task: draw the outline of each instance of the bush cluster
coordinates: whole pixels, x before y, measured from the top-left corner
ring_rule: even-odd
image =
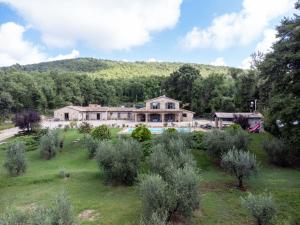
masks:
[[[96,151],[100,142],[99,141],[99,140],[93,138],[92,136],[88,135],[84,138],[84,145],[87,149],[88,153],[88,157],[91,159],[95,157],[96,153]]]
[[[254,195],[250,193],[247,197],[241,199],[242,205],[248,209],[253,217],[257,220],[257,225],[265,225],[269,224],[276,214],[277,208],[272,196],[268,194],[266,194]]]
[[[283,140],[275,138],[274,138],[267,140],[263,141],[262,147],[266,152],[268,156],[270,162],[276,165],[283,166],[288,166],[290,163],[289,156],[290,158],[289,147],[284,142]]]
[[[79,127],[78,129],[79,133],[88,134],[92,131],[92,127],[94,127],[87,122],[82,122]]]
[[[23,174],[24,173],[25,173],[27,166],[25,154],[25,146],[23,142],[15,142],[10,145],[9,145],[7,150],[6,151],[6,156],[4,164],[4,166],[8,172],[11,176],[18,176]]]
[[[75,216],[74,216],[72,207],[68,197],[64,191],[58,195],[50,206],[46,207],[38,206],[34,211],[29,214],[26,214],[20,211],[15,210],[11,210],[5,213],[0,219],[0,224],[3,225],[75,225],[76,223]]]
[[[221,166],[236,177],[238,181],[238,187],[240,188],[244,188],[243,183],[244,178],[248,178],[251,174],[257,170],[257,166],[256,159],[255,155],[252,154],[247,151],[245,151],[237,150],[234,146],[233,149],[228,151],[228,152],[223,154],[221,160]]]
[[[139,126],[133,130],[132,134],[131,132],[131,137],[140,142],[142,142],[146,141],[151,140],[152,135],[151,134],[150,130],[144,125],[141,125]]]
[[[104,141],[99,144],[97,150],[96,156],[96,160],[99,166],[103,171],[106,181],[108,182],[117,184],[120,183],[128,185],[132,185],[137,177],[142,155],[142,151],[140,143],[132,139],[126,140],[119,140],[115,144],[110,142]]]
[[[41,137],[40,142],[40,151],[41,157],[48,160],[52,159],[56,155],[57,151],[61,146],[62,148],[62,139],[60,139],[59,134],[59,130],[53,130],[49,132],[47,132],[49,133]]]
[[[100,140],[107,140],[111,139],[111,133],[109,127],[105,125],[101,125],[97,127],[92,130],[91,135],[94,138]]]
[[[203,145],[209,154],[215,157],[219,158],[223,155],[222,154],[227,152],[234,147],[235,147],[240,150],[247,150],[249,143],[249,137],[247,132],[241,129],[233,130],[235,129],[230,129],[228,130],[223,131],[217,130],[213,130],[212,132],[206,133],[203,137]]]
[[[151,155],[146,159],[151,173],[152,174],[143,179],[140,185],[140,191],[142,199],[142,203],[144,211],[143,216],[144,224],[149,224],[154,221],[156,221],[160,224],[168,224],[171,220],[176,220],[175,216],[186,217],[190,216],[193,210],[197,208],[199,204],[198,181],[198,177],[195,160],[191,154],[184,137],[180,136],[178,132],[165,132],[156,139],[156,145],[153,146]]]

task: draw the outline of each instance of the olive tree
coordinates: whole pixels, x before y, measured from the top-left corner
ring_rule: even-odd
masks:
[[[272,219],[276,214],[276,205],[274,201],[272,196],[268,194],[264,194],[254,195],[250,193],[247,197],[241,199],[242,205],[248,209],[253,217],[257,220],[257,225],[264,225],[269,224]]]
[[[87,149],[88,153],[88,157],[91,159],[95,157],[97,148],[98,148],[99,142],[99,140],[95,139],[89,135],[87,135],[86,137],[85,135],[84,141],[84,145]]]
[[[97,149],[96,160],[99,166],[103,170],[105,178],[109,182],[118,183],[122,183],[128,185],[132,185],[137,177],[142,155],[142,151],[140,143],[132,139],[126,140],[120,140],[116,143],[113,143],[105,141],[100,143]]]
[[[49,160],[53,158],[56,154],[61,142],[59,138],[59,134],[58,130],[54,130],[54,131],[49,132],[45,135],[41,137],[40,142],[40,153],[42,158]]]
[[[234,146],[234,148],[226,153],[223,154],[221,160],[221,166],[227,171],[232,174],[237,178],[238,182],[238,186],[240,189],[244,188],[243,182],[245,178],[249,177],[251,174],[257,170],[257,166],[256,159],[255,155],[245,151],[237,150]]]
[[[17,176],[22,174],[25,173],[27,165],[26,161],[25,152],[25,146],[23,142],[15,142],[10,145],[9,145],[7,150],[6,151],[6,156],[4,166],[7,170],[10,175],[13,176]]]
[[[213,156],[218,158],[222,156],[222,154],[226,153],[227,152],[234,147],[241,150],[247,150],[249,143],[249,137],[247,132],[241,129],[229,129],[224,131],[216,130],[206,133],[203,137],[203,145],[209,154]]]
[[[161,219],[166,216],[164,215],[169,211],[171,202],[169,201],[171,200],[169,196],[168,195],[168,186],[167,182],[163,180],[161,176],[156,174],[152,174],[154,175],[149,175],[144,179],[141,182],[139,187],[140,191],[140,195],[142,199],[143,213],[143,217],[146,221],[147,220],[151,218],[153,214],[155,214]]]
[[[176,169],[169,172],[171,173],[167,180],[165,180],[159,175],[150,175],[145,178],[142,182],[140,186],[140,193],[142,197],[142,204],[144,212],[143,217],[147,220],[151,220],[154,215],[159,217],[160,221],[164,219],[166,223],[170,222],[177,215],[185,217],[189,217],[192,213],[199,205],[198,180],[198,176],[194,168],[186,166],[188,167]]]

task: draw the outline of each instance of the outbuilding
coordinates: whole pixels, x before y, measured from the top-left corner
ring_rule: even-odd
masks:
[[[248,119],[248,122],[251,128],[258,124],[261,124],[262,122],[263,115],[261,113],[257,112],[215,112],[214,114],[215,126],[219,128],[222,128],[223,126],[224,125],[233,123],[235,118],[239,116],[242,116]]]

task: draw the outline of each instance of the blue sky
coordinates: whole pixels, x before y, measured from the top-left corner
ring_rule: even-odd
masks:
[[[224,65],[247,68],[250,62],[250,54],[256,51],[268,52],[272,43],[276,40],[274,29],[282,17],[292,15],[294,0],[166,0],[104,0],[100,1],[92,0],[76,0],[72,1],[64,0],[0,0],[0,66],[7,66],[16,63],[24,64],[68,58],[83,57],[90,57],[119,60],[134,61],[177,61],[219,65]]]

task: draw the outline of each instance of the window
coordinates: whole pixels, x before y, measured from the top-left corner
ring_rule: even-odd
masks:
[[[131,117],[131,112],[130,113],[129,111],[127,116],[129,120]]]
[[[183,113],[183,117],[187,117],[187,114],[185,113]]]
[[[97,113],[97,120],[100,120],[101,116],[100,113]]]
[[[119,111],[118,113],[118,119],[122,118],[121,117],[121,113]]]
[[[166,109],[175,109],[175,103],[171,102],[167,102],[169,103],[166,103]]]
[[[156,102],[154,102],[150,104],[151,109],[160,109],[160,103]]]

